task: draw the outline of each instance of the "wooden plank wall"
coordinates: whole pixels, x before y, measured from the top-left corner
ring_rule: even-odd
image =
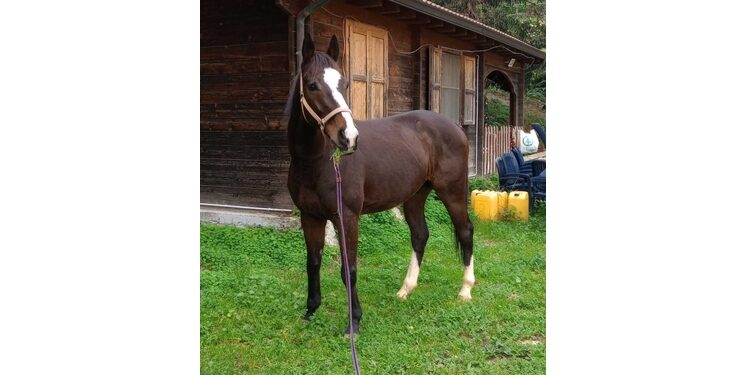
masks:
[[[292,208],[293,204],[287,191],[286,183],[290,157],[287,150],[287,134],[283,131],[240,130],[236,131],[201,131],[200,159],[201,185],[201,202],[273,208]]]
[[[201,82],[200,124],[201,136],[200,184],[201,202],[291,209],[292,205],[285,184],[289,162],[286,131],[279,123],[289,90],[290,76],[288,16],[271,1],[253,0],[217,0],[201,2],[201,56],[200,60]]]

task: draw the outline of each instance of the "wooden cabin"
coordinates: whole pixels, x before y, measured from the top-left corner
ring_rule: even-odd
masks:
[[[305,28],[313,37],[318,50],[325,50],[333,34],[339,38],[343,54],[341,65],[350,81],[349,104],[356,119],[377,118],[417,109],[427,109],[443,113],[462,126],[470,141],[470,175],[483,174],[482,154],[484,129],[483,98],[485,78],[498,83],[510,93],[511,123],[523,126],[524,77],[527,68],[544,60],[544,52],[509,35],[428,1],[418,0],[329,0],[306,19]],[[296,66],[296,15],[313,1],[305,0],[202,0],[201,7],[200,191],[203,204],[287,210],[293,207],[286,185],[289,157],[285,127],[280,122]]]

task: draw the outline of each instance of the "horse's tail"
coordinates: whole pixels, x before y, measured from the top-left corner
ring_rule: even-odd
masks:
[[[465,258],[464,257],[464,250],[463,245],[459,239],[458,230],[455,223],[452,218],[453,234],[455,246],[461,259]],[[469,194],[468,168],[468,160],[467,162],[467,176],[464,181],[464,204],[468,207]],[[468,217],[468,212],[467,215],[466,221],[473,232],[473,227]],[[468,147],[467,149],[467,158],[468,156]]]

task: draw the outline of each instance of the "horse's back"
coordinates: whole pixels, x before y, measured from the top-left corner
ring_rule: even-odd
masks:
[[[388,137],[393,137],[410,136],[414,134],[428,137],[436,144],[448,147],[452,151],[468,151],[468,141],[465,132],[456,124],[444,115],[435,112],[424,110],[418,110],[402,113],[384,118],[358,122],[358,126],[362,134],[373,133],[379,133]]]

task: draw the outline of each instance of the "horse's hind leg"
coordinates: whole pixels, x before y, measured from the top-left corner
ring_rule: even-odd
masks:
[[[411,198],[403,204],[405,217],[409,227],[413,251],[411,256],[408,270],[402,286],[397,295],[398,298],[403,300],[416,288],[420,267],[423,259],[425,246],[429,236],[429,232],[426,223],[424,212],[424,207],[427,197],[432,189],[429,185],[425,185]]]
[[[436,186],[435,189],[448,211],[454,225],[455,233],[461,250],[464,267],[465,268],[462,287],[458,295],[461,300],[467,301],[471,300],[471,290],[475,283],[473,253],[473,226],[468,216],[466,196],[467,196],[467,185],[465,181],[461,181],[443,186]]]
[[[315,312],[321,303],[320,278],[320,270],[322,250],[324,246],[325,226],[326,221],[301,212],[301,223],[307,249],[307,266],[308,288],[307,311],[304,318],[308,320]]]

